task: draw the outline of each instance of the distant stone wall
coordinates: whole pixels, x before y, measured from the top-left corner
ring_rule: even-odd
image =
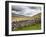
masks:
[[[30,25],[34,23],[41,23],[41,18],[37,19],[34,19],[30,20],[20,21],[16,22],[18,21],[14,21],[13,20],[12,25],[13,30],[17,28],[26,26]]]

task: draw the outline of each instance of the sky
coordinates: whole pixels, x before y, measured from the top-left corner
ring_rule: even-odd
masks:
[[[41,7],[33,6],[28,6],[16,5],[12,5],[12,13],[16,15],[20,15],[29,16],[33,16],[41,12]]]

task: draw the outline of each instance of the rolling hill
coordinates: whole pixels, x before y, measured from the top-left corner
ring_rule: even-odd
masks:
[[[32,30],[32,29],[41,29],[41,13],[38,14],[31,17],[25,17],[25,16],[12,16],[12,19],[14,19],[14,22],[12,23],[12,28],[14,32],[14,30]],[[25,26],[27,26],[25,27]],[[31,26],[32,25],[32,26]],[[28,27],[29,26],[29,27]],[[17,28],[17,29],[16,28]],[[22,29],[21,29],[22,28]],[[29,29],[28,29],[29,28]]]
[[[27,16],[22,16],[20,15],[16,16],[12,16],[12,22],[13,20],[16,21],[21,21],[28,20],[37,19],[41,17],[41,13],[38,14],[31,17]]]

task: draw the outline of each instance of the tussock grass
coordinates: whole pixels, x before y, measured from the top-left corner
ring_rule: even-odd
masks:
[[[16,29],[15,31],[24,30],[40,30],[41,28],[41,24],[36,23],[28,26],[21,27]]]

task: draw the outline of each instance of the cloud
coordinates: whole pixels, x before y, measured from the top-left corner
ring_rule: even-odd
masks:
[[[36,14],[40,13],[41,9],[40,11],[41,7],[29,6],[25,6],[15,5],[17,6],[12,6],[12,13],[19,15],[30,16],[36,15]]]

